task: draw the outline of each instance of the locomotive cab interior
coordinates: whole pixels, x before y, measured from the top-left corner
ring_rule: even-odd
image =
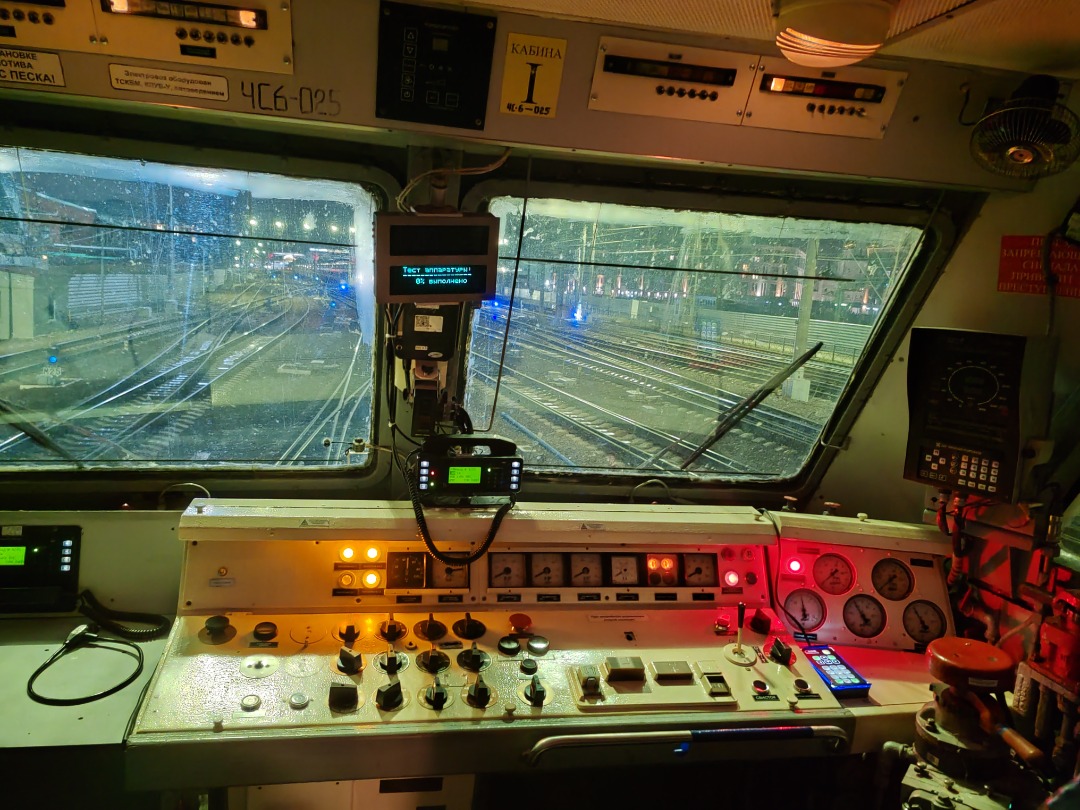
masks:
[[[1080,769],[1080,409],[1078,197],[1080,22],[1073,0],[683,0],[664,4],[505,0],[214,0],[0,0],[0,684],[5,792],[14,807],[390,809],[713,805],[892,810],[1072,808]]]

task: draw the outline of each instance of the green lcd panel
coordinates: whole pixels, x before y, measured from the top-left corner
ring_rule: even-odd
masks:
[[[0,546],[0,566],[20,566],[25,565],[26,547],[18,546]]]
[[[481,468],[477,466],[450,466],[448,472],[447,484],[479,484],[481,480]]]

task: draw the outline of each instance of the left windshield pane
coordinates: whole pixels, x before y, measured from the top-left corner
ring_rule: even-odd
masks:
[[[367,456],[344,452],[354,438],[370,439],[374,304],[371,289],[373,196],[358,184],[0,147],[0,468],[60,467],[204,467],[362,464]]]

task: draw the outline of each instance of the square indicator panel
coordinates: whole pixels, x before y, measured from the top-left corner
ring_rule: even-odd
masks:
[[[383,1],[380,6],[376,101],[376,117],[475,130],[484,129],[496,28],[496,17]]]

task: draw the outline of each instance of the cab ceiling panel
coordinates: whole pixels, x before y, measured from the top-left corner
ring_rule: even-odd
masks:
[[[1075,0],[899,0],[882,55],[1027,72],[1045,72],[1065,78],[1080,78],[1080,4]],[[632,2],[624,0],[450,0],[456,4],[632,26],[651,30],[760,41],[773,47],[766,54],[775,53],[775,9],[780,0],[670,0],[666,2]]]

